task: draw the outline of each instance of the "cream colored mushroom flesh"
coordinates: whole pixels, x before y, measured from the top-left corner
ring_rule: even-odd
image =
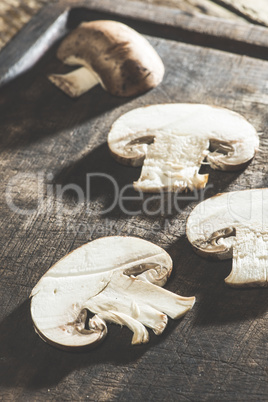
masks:
[[[195,301],[195,297],[183,297],[161,288],[166,282],[172,270],[172,261],[170,257],[162,248],[147,241],[133,237],[114,236],[102,238],[90,242],[75,250],[60,260],[44,274],[32,291],[31,296],[31,314],[35,329],[42,339],[60,348],[78,350],[95,345],[103,340],[107,333],[106,321],[126,326],[133,332],[132,345],[149,342],[149,335],[146,327],[151,328],[155,334],[162,334],[167,324],[167,316],[176,319],[182,316],[191,309]],[[89,312],[95,314],[93,318],[89,318]]]
[[[178,191],[198,189],[205,187],[208,179],[208,174],[200,174],[199,169],[205,160],[213,169],[226,170],[236,170],[244,168],[249,161],[253,158],[259,144],[258,136],[255,129],[244,117],[228,109],[200,104],[158,104],[132,110],[118,118],[112,126],[108,136],[108,144],[112,155],[120,163],[133,166],[142,166],[141,176],[134,184],[134,188],[143,192]]]
[[[268,286],[268,189],[256,189],[225,193],[217,195],[202,202],[195,207],[188,218],[186,230],[188,239],[197,253],[207,258],[224,259],[232,258],[232,271],[225,281],[229,286]]]

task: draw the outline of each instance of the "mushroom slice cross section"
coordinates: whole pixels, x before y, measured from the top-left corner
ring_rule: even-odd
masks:
[[[97,344],[104,339],[107,333],[106,321],[127,326],[133,333],[132,344],[144,343],[149,341],[149,335],[146,327],[151,328],[157,336],[163,332],[167,324],[167,316],[176,319],[182,316],[191,309],[195,301],[195,297],[183,297],[162,288],[166,282],[172,270],[172,261],[170,257],[162,248],[142,239],[131,237],[114,236],[102,238],[86,244],[67,255],[46,272],[31,292],[31,314],[35,329],[42,339],[60,348],[77,350]],[[95,315],[90,318],[90,312]]]
[[[235,170],[243,168],[252,159],[260,143],[255,128],[240,115],[228,109],[199,104],[158,104],[132,110],[118,118],[112,126],[108,136],[108,144],[113,157],[120,163],[133,166],[142,166],[141,174],[138,180],[133,183],[135,189],[142,192],[176,191],[190,190],[204,188],[208,179],[208,174],[200,174],[199,170],[204,160],[214,169],[225,170]]]
[[[225,259],[232,258],[232,271],[225,281],[229,286],[259,286],[268,287],[268,189],[264,188],[225,193],[217,195],[204,201],[197,205],[191,213],[188,219],[186,229],[188,239],[192,245],[196,253],[207,258],[213,258],[221,260]]]
[[[127,97],[141,94],[158,85],[162,80],[164,73],[164,66],[161,59],[157,53],[147,40],[135,30],[124,24],[116,21],[106,20],[98,20],[82,23],[75,29],[63,40],[58,49],[57,54],[58,59],[68,65],[81,66],[68,74],[51,74],[49,77],[50,81],[71,97],[78,97],[89,90],[96,85],[99,84],[112,95]]]

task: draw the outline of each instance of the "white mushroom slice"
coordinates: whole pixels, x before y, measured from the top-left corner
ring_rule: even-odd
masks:
[[[151,328],[156,334],[161,334],[167,325],[167,315],[175,319],[185,314],[194,305],[195,297],[182,297],[159,287],[164,285],[172,270],[172,262],[170,256],[161,248],[147,241],[138,238],[117,236],[103,238],[93,241],[77,249],[62,259],[46,272],[34,288],[31,294],[31,313],[35,329],[42,339],[60,348],[72,348],[76,350],[102,341],[107,333],[106,321],[128,326],[133,332],[132,344],[144,343],[149,341],[149,334],[145,327]],[[88,312],[96,314],[92,319],[88,319]]]
[[[161,82],[164,74],[164,66],[160,58],[157,53],[145,38],[137,32],[126,25],[115,21],[97,20],[99,21],[83,22],[66,37],[61,44],[57,52],[57,57],[64,63],[70,65],[79,65],[84,67],[64,75],[52,74],[48,78],[57,86],[67,94],[72,97],[77,97],[90,89],[97,84],[101,84],[103,88],[113,95],[127,97],[137,95],[143,93],[156,86]]]
[[[208,258],[224,259],[233,258],[232,272],[224,281],[231,286],[268,286],[268,189],[254,189],[220,194],[202,202],[196,206],[188,218],[186,230],[188,239],[193,246],[196,253]]]
[[[111,152],[115,159],[126,165],[139,166],[143,164],[141,175],[138,181],[134,183],[134,188],[145,192],[162,191],[182,191],[186,189],[192,190],[205,187],[209,176],[199,174],[200,166],[205,158],[213,169],[226,170],[235,170],[243,168],[252,159],[260,143],[255,128],[240,115],[227,109],[199,104],[159,104],[135,109],[121,116],[113,125],[108,136],[108,144]]]

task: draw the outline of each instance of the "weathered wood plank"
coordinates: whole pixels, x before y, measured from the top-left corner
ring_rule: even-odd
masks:
[[[226,287],[224,280],[231,268],[231,261],[215,262],[207,261],[193,253],[185,237],[185,222],[194,205],[200,200],[201,194],[183,194],[176,204],[165,195],[164,202],[148,194],[141,199],[124,200],[124,206],[130,213],[123,212],[118,199],[110,212],[103,213],[113,203],[115,193],[113,185],[101,178],[91,181],[91,196],[86,200],[87,188],[86,175],[92,173],[110,174],[121,190],[139,176],[140,169],[118,165],[110,156],[106,142],[107,134],[111,125],[118,116],[132,108],[152,103],[179,102],[196,102],[209,103],[230,108],[242,114],[262,133],[259,153],[246,170],[234,173],[215,172],[208,168],[202,168],[211,175],[205,198],[218,192],[268,186],[267,142],[268,100],[267,88],[268,76],[267,61],[181,42],[175,39],[171,19],[171,29],[166,23],[165,31],[173,40],[158,37],[160,29],[156,23],[160,18],[155,10],[156,22],[151,28],[149,39],[165,62],[166,72],[163,84],[144,95],[134,99],[121,99],[110,96],[100,86],[76,100],[70,99],[50,84],[46,77],[49,72],[63,69],[55,57],[56,46],[50,48],[32,68],[0,89],[0,204],[1,208],[0,303],[0,395],[3,400],[24,400],[31,401],[54,400],[74,401],[141,400],[265,400],[268,392],[267,375],[267,324],[268,312],[267,291],[263,289],[246,289],[241,291]],[[174,271],[166,287],[171,291],[185,295],[196,295],[197,302],[193,310],[180,321],[170,321],[163,335],[158,337],[151,333],[151,343],[138,347],[130,346],[131,334],[127,329],[109,325],[109,338],[97,349],[85,354],[73,354],[56,350],[44,343],[34,332],[30,318],[28,297],[33,286],[46,270],[68,252],[90,240],[103,236],[120,234],[143,237],[165,248],[174,260]],[[72,184],[81,190],[79,204],[75,191],[62,193],[64,185]],[[77,20],[84,18],[86,10],[82,9],[76,13]],[[144,24],[139,23],[140,28],[145,30],[147,23],[144,15]],[[127,195],[138,196],[130,187]],[[32,32],[37,35],[40,24]],[[164,210],[153,214],[162,205]],[[28,47],[21,50],[24,55]]]
[[[266,0],[254,0],[254,3],[247,0],[214,0],[215,2],[224,7],[229,9],[231,11],[235,11],[240,15],[247,19],[251,22],[258,23],[263,25],[268,26],[268,4]]]
[[[99,87],[76,101],[68,99],[47,81],[45,74],[57,67],[53,49],[30,71],[2,89],[0,116],[1,132],[9,134],[3,136],[1,146],[1,175],[2,191],[0,197],[2,210],[1,303],[0,343],[2,362],[0,381],[2,396],[7,399],[48,400],[56,399],[67,400],[162,399],[179,400],[187,399],[216,400],[262,399],[267,393],[266,360],[263,351],[266,346],[267,295],[264,289],[239,291],[227,288],[223,281],[230,268],[230,261],[220,263],[208,262],[193,254],[185,238],[185,221],[196,200],[188,200],[184,195],[179,202],[181,212],[174,210],[169,214],[151,216],[143,212],[137,216],[123,214],[118,205],[109,213],[102,215],[102,211],[110,205],[113,197],[113,188],[102,181],[93,183],[92,199],[77,206],[71,193],[63,199],[56,195],[56,186],[74,183],[86,191],[85,176],[91,172],[100,172],[112,175],[122,188],[138,176],[140,170],[120,166],[110,157],[105,141],[108,130],[114,119],[131,108],[151,103],[175,101],[212,103],[231,108],[245,115],[263,134],[260,151],[264,151],[267,138],[267,96],[265,88],[268,77],[267,62],[168,40],[149,38],[165,61],[166,75],[162,85],[143,96],[132,100],[122,100],[111,97]],[[84,355],[69,354],[55,350],[40,340],[34,333],[29,315],[29,305],[26,301],[32,287],[45,270],[67,252],[92,239],[111,234],[136,235],[150,240],[169,250],[174,262],[174,273],[166,288],[185,295],[196,294],[198,301],[193,311],[177,323],[171,320],[165,333],[160,338],[151,334],[151,343],[137,348],[129,346],[130,334],[127,329],[109,326],[110,336],[100,348]],[[260,152],[246,171],[228,174],[211,171],[209,196],[217,192],[267,185],[267,155]],[[5,190],[9,184],[14,203],[21,208],[34,208],[38,202],[38,172],[42,181],[41,192],[43,200],[34,213],[24,216],[12,211],[7,204]],[[125,207],[137,209],[142,207],[144,201],[128,201]],[[157,200],[151,200],[150,211],[159,206]]]
[[[19,31],[45,4],[48,4],[48,0],[2,0],[0,6],[0,49],[2,49]]]
[[[65,33],[64,27],[65,22],[68,17],[68,11],[64,12],[69,5],[71,9],[69,20],[69,29],[79,22],[80,7],[84,7],[84,19],[105,17],[118,19],[128,24],[133,24],[134,28],[145,34],[152,34],[157,28],[157,36],[224,50],[266,59],[268,58],[268,29],[252,25],[238,24],[205,16],[190,16],[182,12],[164,7],[154,7],[150,5],[132,1],[124,7],[125,2],[119,1],[111,3],[110,0],[104,0],[100,3],[96,0],[90,0],[90,11],[86,9],[89,1],[62,0],[62,2],[48,6],[36,16],[28,26],[22,31],[20,36],[14,38],[11,44],[3,49],[0,55],[0,85],[24,71],[40,58],[43,52],[54,42]],[[28,51],[27,55],[19,43],[23,42]],[[35,36],[40,31],[40,37]],[[9,66],[5,63],[9,59]]]
[[[219,0],[214,2],[211,0],[142,0],[155,6],[160,5],[187,12],[192,14],[199,13],[207,15],[246,23],[245,17],[254,23],[268,24],[267,17],[267,5],[264,0],[255,1],[250,6],[246,0],[232,1],[234,0]],[[2,49],[19,31],[44,5],[51,4],[51,1],[45,0],[2,0],[0,7],[0,49]],[[226,9],[226,5],[231,6],[231,10]],[[240,16],[236,14],[239,12]]]
[[[144,3],[169,7],[189,13],[194,14],[202,14],[215,17],[222,18],[230,20],[233,20],[237,22],[242,22],[246,23],[245,19],[239,16],[235,13],[217,4],[210,0],[143,0]],[[134,1],[130,0],[128,1]]]

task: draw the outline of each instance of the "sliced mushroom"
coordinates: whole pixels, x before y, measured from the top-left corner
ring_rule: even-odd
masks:
[[[111,152],[116,160],[126,165],[139,166],[143,164],[141,175],[138,181],[134,182],[134,189],[146,192],[163,191],[182,191],[186,189],[204,188],[209,176],[199,174],[200,167],[205,158],[213,169],[226,170],[235,170],[243,168],[252,159],[259,144],[258,136],[254,127],[240,115],[227,109],[199,104],[158,104],[133,110],[120,117],[113,125],[108,136],[108,144]]]
[[[133,29],[124,24],[115,21],[105,20],[97,20],[99,21],[83,22],[66,37],[61,44],[57,52],[57,57],[64,63],[70,65],[80,65],[80,68],[67,74],[53,74],[48,77],[52,82],[67,94],[72,97],[78,97],[96,85],[101,84],[103,88],[113,95],[125,97],[133,96],[143,93],[156,86],[161,82],[164,74],[164,66],[158,54],[145,38]]]
[[[76,350],[95,344],[103,340],[107,333],[106,321],[125,325],[133,331],[132,345],[148,342],[149,336],[145,326],[152,329],[155,334],[161,334],[167,325],[167,315],[174,319],[179,318],[192,308],[195,301],[195,297],[182,297],[161,288],[166,282],[172,270],[172,261],[169,255],[161,248],[147,241],[138,238],[117,236],[103,238],[93,241],[77,249],[63,258],[45,273],[31,292],[31,314],[35,329],[42,339],[60,348],[72,348]],[[89,312],[96,314],[89,320]]]
[[[224,259],[233,258],[231,274],[224,280],[228,285],[235,286],[268,286],[268,189],[254,189],[220,194],[204,201],[197,205],[191,213],[188,219],[186,229],[188,239],[193,246],[195,251],[202,256],[209,258]]]

